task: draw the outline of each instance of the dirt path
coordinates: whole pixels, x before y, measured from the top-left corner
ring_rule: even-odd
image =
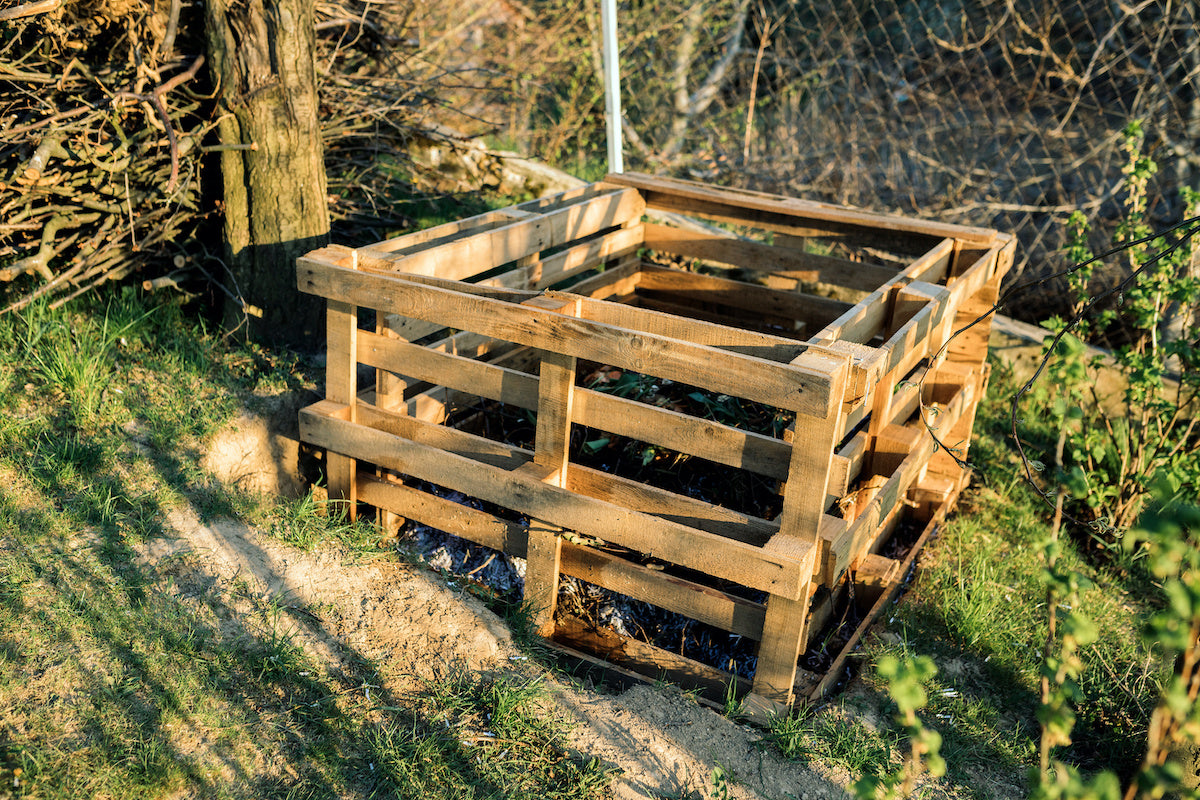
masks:
[[[335,671],[350,653],[372,660],[384,682],[383,691],[398,697],[452,667],[476,672],[533,669],[522,658],[503,622],[474,598],[451,588],[439,577],[413,565],[375,560],[357,561],[344,551],[329,547],[308,554],[228,519],[203,524],[191,509],[175,509],[168,520],[174,538],[154,539],[142,547],[141,560],[161,575],[169,572],[179,593],[237,590],[279,604],[290,611],[284,623],[311,656]],[[622,771],[613,788],[616,798],[677,798],[714,796],[712,773],[717,766],[731,778],[727,797],[813,800],[843,796],[845,783],[834,776],[822,776],[759,745],[762,732],[736,724],[697,704],[677,689],[638,686],[616,695],[580,688],[552,673],[546,677],[555,710],[574,722],[569,745],[585,757],[596,757]]]

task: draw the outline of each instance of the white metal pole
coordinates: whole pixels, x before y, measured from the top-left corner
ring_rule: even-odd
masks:
[[[607,144],[609,171],[613,173],[624,172],[622,145],[619,58],[616,25],[616,0],[601,0],[603,65],[605,94],[605,108],[607,132]]]

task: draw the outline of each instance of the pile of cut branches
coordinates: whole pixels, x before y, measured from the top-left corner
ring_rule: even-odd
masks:
[[[205,65],[202,7],[177,0],[39,0],[0,10],[0,314],[46,296],[53,307],[103,283],[145,270],[157,285],[177,286],[186,277],[208,281],[213,287],[235,296],[238,292],[226,274],[217,227],[206,227],[221,211],[220,199],[204,194],[217,184],[201,180],[204,152],[219,149],[215,129],[218,92]],[[422,43],[443,41],[424,3],[321,0],[316,8],[316,52],[331,220],[339,242],[366,243],[413,224],[402,203],[418,193],[430,168],[411,159],[414,142],[427,149],[431,139],[452,150],[466,145],[443,125],[455,114],[442,90],[450,76]],[[471,90],[469,77],[453,72],[456,93]]]
[[[101,0],[94,2],[43,0],[0,11],[0,281],[15,282],[1,310],[17,309],[42,296],[52,296],[56,305],[104,282],[125,277],[150,259],[183,264],[201,219],[198,147],[208,128],[205,98],[191,91],[204,58],[174,53],[182,3],[157,4],[149,0]]]

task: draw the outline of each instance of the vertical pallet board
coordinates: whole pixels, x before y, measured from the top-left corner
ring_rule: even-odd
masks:
[[[624,675],[670,675],[718,698],[730,686],[759,711],[777,710],[830,684],[798,666],[809,640],[855,583],[867,597],[883,598],[895,589],[900,564],[879,554],[896,529],[930,524],[944,515],[968,479],[961,462],[986,383],[986,325],[952,341],[951,334],[988,308],[1012,259],[1013,239],[993,231],[880,215],[818,203],[626,173],[571,191],[361,248],[325,247],[298,260],[299,288],[329,300],[327,396],[301,412],[301,437],[326,451],[331,496],[378,508],[382,519],[410,519],[527,560],[526,595],[538,632],[574,656]],[[758,643],[751,680],[575,618],[555,606],[564,574]],[[674,464],[708,463],[713,475],[780,487],[739,508],[588,465],[572,431],[671,455]],[[724,225],[676,227],[641,221],[648,208]],[[531,416],[531,432],[497,430],[493,419],[505,407]],[[582,377],[611,374],[632,378],[633,394],[621,397]],[[493,513],[447,499],[459,494],[501,509]],[[374,386],[356,385],[359,364],[375,370]],[[714,411],[722,402],[748,416],[727,418]],[[750,418],[775,421],[760,431],[744,427]],[[370,331],[359,324],[360,310],[377,320]]]

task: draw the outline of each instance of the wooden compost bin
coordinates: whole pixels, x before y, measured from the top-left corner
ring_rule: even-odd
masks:
[[[850,591],[877,614],[907,565],[879,554],[899,524],[923,530],[917,548],[954,502],[968,477],[961,465],[987,377],[988,320],[951,339],[951,334],[991,306],[1014,252],[1013,238],[994,231],[880,215],[825,204],[626,173],[583,188],[356,249],[329,245],[298,260],[299,288],[329,300],[326,399],[301,411],[302,439],[326,450],[330,495],[379,508],[386,521],[407,518],[527,560],[526,593],[539,632],[567,652],[622,673],[670,677],[718,695],[731,685],[757,709],[771,709],[827,688],[830,680],[797,669],[807,641]],[[562,573],[759,642],[753,682],[555,611]],[[571,426],[628,438],[727,470],[747,471],[777,483],[781,512],[770,520],[579,464]],[[776,409],[790,424],[779,437],[583,386],[580,375],[598,365]],[[531,447],[480,434],[476,421],[500,403],[536,414]],[[473,508],[446,498],[452,492],[478,499]],[[360,380],[363,366],[375,369],[371,386]]]

